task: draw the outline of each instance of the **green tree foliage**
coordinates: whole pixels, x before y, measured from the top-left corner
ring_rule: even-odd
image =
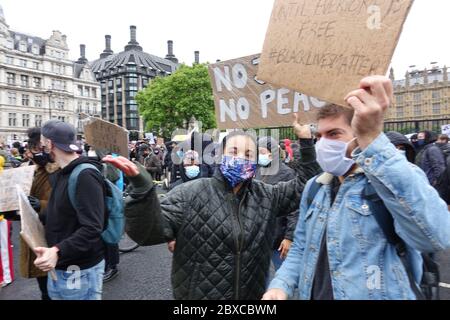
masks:
[[[151,81],[146,89],[138,93],[136,100],[139,106],[139,111],[145,122],[148,131],[157,132],[165,137],[170,137],[174,130],[183,128],[187,129],[186,125],[191,119],[194,116],[197,121],[201,121],[204,130],[215,128],[216,126],[213,95],[209,76],[207,66],[203,64],[197,64],[191,67],[183,64],[173,75],[166,77],[159,77]]]

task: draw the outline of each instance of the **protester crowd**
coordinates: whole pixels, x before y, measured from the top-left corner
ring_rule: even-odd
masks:
[[[206,134],[194,133],[182,143],[171,141],[161,146],[148,139],[129,143],[129,158],[106,153],[76,140],[75,130],[71,125],[55,120],[49,121],[41,128],[29,129],[27,142],[0,146],[0,171],[31,165],[37,166],[29,200],[44,225],[48,247],[31,250],[22,239],[20,246],[20,274],[26,278],[36,278],[44,300],[100,300],[104,282],[118,276],[119,255],[117,243],[105,240],[105,232],[116,226],[111,219],[112,210],[105,199],[114,199],[113,187],[127,195],[124,206],[127,234],[140,245],[148,246],[166,243],[173,254],[172,287],[175,299],[280,300],[293,298],[297,288],[299,298],[307,300],[374,299],[437,299],[439,282],[438,269],[434,259],[436,253],[450,248],[450,137],[427,131],[420,132],[409,139],[397,132],[383,133],[383,116],[392,101],[392,83],[384,77],[369,77],[361,81],[361,89],[348,94],[346,107],[330,104],[320,110],[317,117],[317,131],[313,134],[309,125],[302,125],[295,118],[294,131],[298,140],[277,141],[271,137],[256,137],[248,132],[234,131],[218,142]],[[0,215],[1,261],[0,282],[4,287],[14,280],[11,244],[11,221],[18,219],[17,211]],[[156,185],[160,183],[169,191],[162,201],[156,194]],[[79,273],[79,286],[70,286],[75,265]],[[273,280],[270,276],[270,262],[277,271]],[[57,280],[46,275],[55,269]]]

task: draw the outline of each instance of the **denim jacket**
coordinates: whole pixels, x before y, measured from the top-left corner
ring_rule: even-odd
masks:
[[[309,181],[305,189],[300,207],[300,214],[293,245],[283,265],[271,283],[270,289],[278,288],[293,296],[295,288],[299,288],[299,298],[303,300],[310,299],[321,242],[325,232],[334,298],[338,300],[415,300],[405,269],[393,246],[389,244],[362,194],[366,184],[370,181],[394,218],[394,223],[397,234],[405,241],[408,247],[408,257],[415,279],[419,283],[422,276],[422,259],[419,252],[436,252],[450,247],[450,214],[445,203],[430,185],[426,176],[422,170],[408,162],[406,158],[398,152],[385,135],[381,134],[366,150],[356,149],[352,156],[360,168],[355,173],[347,177],[341,186],[334,203],[331,203],[331,175],[325,173],[316,180],[323,185],[309,208],[306,197],[314,180]]]

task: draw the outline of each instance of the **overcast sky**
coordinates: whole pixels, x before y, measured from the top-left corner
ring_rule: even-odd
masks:
[[[129,25],[136,25],[138,41],[146,52],[165,57],[167,50],[167,40],[174,40],[174,52],[181,62],[192,63],[195,50],[199,50],[202,62],[214,62],[218,59],[225,60],[261,52],[265,35],[274,0],[40,0],[0,0],[5,13],[6,20],[12,30],[23,32],[47,39],[53,30],[59,30],[67,35],[70,48],[70,57],[76,60],[79,56],[79,44],[86,44],[88,60],[96,60],[104,48],[104,34],[112,35],[112,47],[115,52],[121,52],[129,40]],[[450,68],[450,0],[416,0],[407,22],[393,60],[397,78],[402,77],[411,64],[421,68],[429,66],[431,62],[438,62],[442,66],[446,63]]]

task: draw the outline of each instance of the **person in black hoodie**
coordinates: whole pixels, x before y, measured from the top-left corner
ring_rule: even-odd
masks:
[[[258,168],[255,179],[271,185],[275,185],[281,182],[287,182],[296,178],[296,172],[285,164],[281,159],[279,155],[279,147],[277,141],[270,137],[261,137],[258,141],[259,154],[258,161]],[[298,219],[298,209],[285,215],[281,216],[276,219],[275,232],[275,236],[273,244],[273,248],[272,262],[276,271],[280,268],[283,262],[286,258],[292,244]]]
[[[76,153],[79,149],[75,142],[75,130],[73,126],[57,120],[51,120],[45,124],[42,130],[42,144],[46,153],[58,164],[61,169],[51,177],[52,192],[47,207],[44,212],[45,234],[49,248],[35,248],[36,256],[35,265],[46,273],[56,268],[57,281],[48,278],[48,290],[51,300],[100,300],[102,296],[102,283],[105,266],[104,255],[104,246],[101,235],[105,228],[106,223],[105,194],[106,190],[101,171],[102,165],[97,161],[82,157]],[[76,208],[73,207],[69,198],[68,189],[69,178],[72,172],[77,166],[86,163],[92,164],[100,170],[88,169],[82,171],[78,177],[75,198]]]

